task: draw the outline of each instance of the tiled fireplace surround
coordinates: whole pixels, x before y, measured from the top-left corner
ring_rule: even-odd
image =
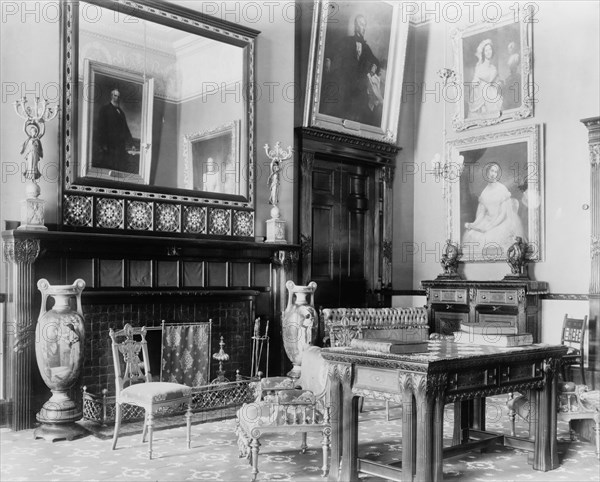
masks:
[[[40,294],[36,286],[37,280],[44,277],[52,284],[70,284],[79,277],[87,281],[82,300],[86,331],[85,354],[80,384],[73,391],[76,398],[81,397],[80,386],[86,386],[89,393],[100,395],[103,389],[108,389],[108,395],[114,393],[113,364],[108,333],[110,327],[119,329],[126,323],[139,326],[158,327],[162,322],[180,322],[213,321],[210,352],[211,362],[210,379],[217,377],[218,362],[212,359],[212,354],[219,350],[219,338],[223,336],[230,359],[224,366],[227,378],[233,378],[237,368],[243,376],[249,376],[251,367],[252,335],[255,317],[269,319],[270,351],[269,373],[281,372],[288,367],[280,340],[280,314],[285,306],[285,281],[292,276],[299,246],[279,245],[247,241],[114,235],[76,232],[11,230],[2,232],[4,259],[9,269],[8,299],[7,310],[10,327],[7,346],[18,346],[19,350],[12,350],[8,363],[6,392],[12,414],[9,422],[13,431],[31,428],[35,422],[35,414],[51,394],[40,378],[35,358],[34,332],[40,307]],[[158,337],[158,332],[148,338]]]

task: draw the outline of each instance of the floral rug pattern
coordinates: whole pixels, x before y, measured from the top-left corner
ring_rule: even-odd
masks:
[[[124,424],[116,450],[111,450],[111,429],[85,425],[93,431],[90,435],[70,442],[64,441],[49,442],[42,439],[33,440],[33,430],[13,432],[8,429],[0,429],[0,480],[4,482],[35,481],[242,481],[251,479],[251,469],[247,460],[238,458],[234,419],[217,420],[195,423],[192,429],[192,445],[190,450],[186,449],[185,426],[173,426],[173,417],[158,424],[165,427],[154,432],[153,460],[147,460],[147,446],[141,443],[141,423]],[[444,480],[456,481],[599,481],[600,463],[596,457],[593,443],[569,440],[569,432],[566,423],[559,423],[559,456],[562,464],[558,469],[547,472],[534,471],[527,462],[528,452],[497,447],[485,453],[470,452],[444,460]],[[309,448],[304,455],[300,453],[300,433],[295,436],[281,435],[265,436],[261,441],[258,481],[324,481],[320,474],[322,455],[319,434],[308,434]],[[367,399],[359,428],[360,456],[374,460],[384,456],[399,458],[397,452],[401,447],[401,433],[400,408],[391,406],[391,421],[386,421],[384,405]],[[509,433],[507,411],[502,398],[487,401],[487,429]],[[444,433],[448,443],[452,433],[452,410],[450,405],[446,412]],[[520,420],[517,425],[520,434],[525,435],[526,424]],[[378,480],[372,477],[363,477],[364,482]]]

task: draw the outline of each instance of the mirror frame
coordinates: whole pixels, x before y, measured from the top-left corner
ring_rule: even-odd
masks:
[[[87,3],[128,15],[243,48],[244,76],[242,97],[246,97],[245,117],[247,129],[239,135],[241,140],[247,138],[247,159],[239,159],[247,170],[247,196],[196,191],[185,188],[172,188],[119,182],[82,176],[80,146],[82,135],[79,131],[79,0],[68,0],[61,3],[62,13],[61,51],[62,55],[61,86],[61,157],[62,191],[59,209],[61,226],[71,228],[89,228],[99,231],[140,231],[212,237],[249,239],[254,237],[255,141],[255,41],[259,31],[206,15],[188,8],[158,0],[83,0]],[[176,142],[183,142],[180,134]]]

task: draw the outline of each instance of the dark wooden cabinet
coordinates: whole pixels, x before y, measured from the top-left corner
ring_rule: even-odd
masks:
[[[297,149],[302,155],[300,167],[299,226],[301,241],[300,282],[315,281],[318,286],[314,301],[318,306],[332,307],[347,306],[358,307],[380,305],[381,288],[391,288],[391,187],[394,163],[398,148],[387,144],[313,128],[297,129]]]
[[[532,333],[535,342],[541,341],[541,295],[547,293],[547,282],[525,280],[481,281],[455,280],[424,280],[421,285],[426,290],[430,332],[449,334],[459,330],[461,323],[475,323],[516,326],[518,333]]]

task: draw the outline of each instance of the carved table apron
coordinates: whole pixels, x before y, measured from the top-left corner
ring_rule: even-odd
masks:
[[[357,481],[359,472],[395,480],[412,481],[415,474],[417,481],[443,481],[442,463],[444,458],[466,450],[485,447],[496,443],[533,450],[532,464],[534,469],[544,471],[552,470],[558,466],[556,434],[556,399],[557,369],[566,350],[563,346],[540,344],[509,348],[457,344],[446,341],[430,341],[427,353],[397,355],[376,353],[342,347],[323,349],[322,354],[328,363],[331,386],[332,419],[332,442],[330,480]],[[358,458],[358,396],[394,401],[402,404],[402,469]],[[515,391],[530,391],[532,403],[536,405],[534,424],[535,438],[531,440],[484,432],[485,397]],[[455,403],[455,429],[452,447],[443,448],[443,422],[444,404]],[[471,427],[467,426],[465,414],[470,402],[470,408],[481,409]]]

